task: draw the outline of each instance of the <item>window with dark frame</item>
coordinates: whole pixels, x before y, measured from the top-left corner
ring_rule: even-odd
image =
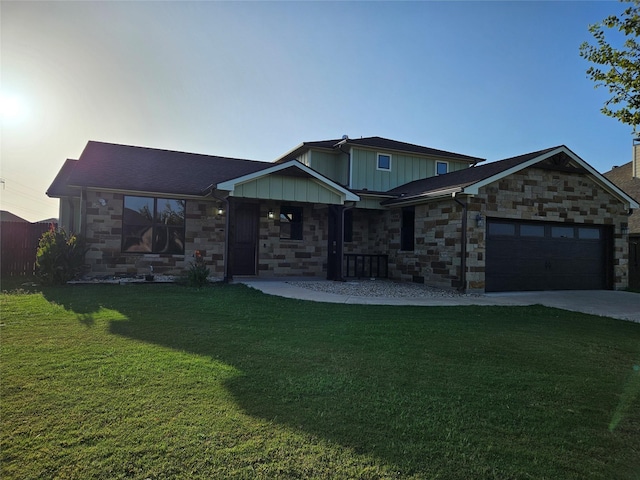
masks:
[[[391,155],[385,154],[377,154],[377,169],[379,170],[383,170],[387,171],[391,170]]]
[[[345,210],[344,213],[343,239],[344,242],[353,242],[353,210]]]
[[[296,206],[282,206],[280,210],[280,239],[303,240],[303,224],[302,220],[303,216],[303,211],[302,207]]]
[[[415,223],[415,207],[411,206],[402,208],[401,237],[401,251],[414,251]]]
[[[442,175],[448,173],[448,163],[439,161],[437,162],[436,163],[436,174],[438,175]]]
[[[186,201],[167,198],[124,196],[122,222],[122,252],[129,253],[155,253],[184,254],[185,242],[185,221]]]

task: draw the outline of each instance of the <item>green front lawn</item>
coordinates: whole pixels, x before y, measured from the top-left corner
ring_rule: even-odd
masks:
[[[29,293],[3,293],[1,306],[0,477],[4,479],[90,479],[349,478],[534,479],[640,478],[640,325],[541,307],[394,307],[322,304],[271,297],[239,285],[217,285],[198,290],[170,285],[48,287]]]

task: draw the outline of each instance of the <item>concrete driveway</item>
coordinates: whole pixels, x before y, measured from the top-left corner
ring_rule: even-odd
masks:
[[[502,304],[523,305],[541,304],[547,306],[601,316],[605,316],[625,320],[640,322],[640,294],[622,291],[596,290],[583,291],[555,291],[533,292],[516,292],[489,294],[485,294],[484,297],[490,299],[494,298]]]
[[[285,280],[263,279],[245,279],[237,281],[268,294],[298,299],[321,302],[353,304],[388,305],[444,306],[485,305],[520,306],[538,304],[573,311],[631,321],[640,323],[640,294],[621,291],[598,290],[580,291],[554,291],[493,293],[481,295],[453,295],[445,297],[402,297],[366,296],[344,295],[313,290],[290,284]]]

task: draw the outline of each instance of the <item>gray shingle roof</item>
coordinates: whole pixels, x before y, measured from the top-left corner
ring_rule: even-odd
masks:
[[[77,195],[77,189],[72,189],[68,187],[69,176],[77,164],[77,160],[67,159],[54,179],[47,191],[46,194],[51,197],[55,197],[72,196]]]
[[[271,167],[271,163],[156,149],[89,141],[78,161],[69,165],[67,161],[47,192],[51,196],[64,196],[70,187],[85,187],[186,195],[201,195],[220,182],[252,173]]]
[[[559,148],[558,146],[502,160],[468,168],[441,175],[414,181],[397,187],[387,192],[396,196],[396,198],[382,202],[385,205],[406,201],[411,198],[428,194],[440,191],[466,187],[510,169],[521,164]]]
[[[305,151],[311,148],[336,149],[340,143],[347,145],[352,145],[377,149],[401,152],[459,160],[475,163],[484,161],[484,159],[457,153],[445,151],[399,141],[388,139],[381,137],[375,136],[356,139],[339,139],[305,142],[284,156],[279,158],[278,161],[288,160],[295,158]]]

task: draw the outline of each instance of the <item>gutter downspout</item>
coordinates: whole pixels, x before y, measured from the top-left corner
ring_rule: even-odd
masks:
[[[351,162],[351,155],[350,151],[345,151],[341,148],[346,140],[344,140],[338,144],[338,150],[342,153],[346,155],[347,155],[347,182],[346,184],[347,188],[352,188],[351,183],[352,179],[351,177],[352,173],[351,171],[352,167]]]
[[[344,225],[345,211],[354,209],[355,201],[352,206],[345,206],[342,210],[341,214],[342,234],[340,240],[341,246],[340,250],[341,256],[336,259],[338,275],[337,276],[337,280],[343,282],[347,280],[343,276],[343,270],[344,248]]]
[[[461,224],[462,229],[461,236],[461,274],[460,276],[461,284],[458,290],[462,293],[466,293],[466,286],[467,280],[466,276],[467,264],[466,260],[467,248],[467,238],[468,208],[467,202],[462,202],[457,198],[456,193],[452,193],[452,197],[455,202],[462,206],[463,210],[463,214]]]

